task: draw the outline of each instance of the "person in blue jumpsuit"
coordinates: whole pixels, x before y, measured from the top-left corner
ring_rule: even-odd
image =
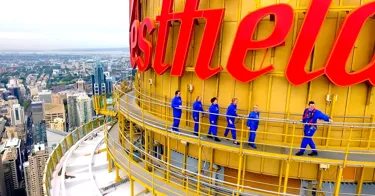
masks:
[[[201,112],[204,112],[203,107],[201,100],[201,98],[199,95],[196,99],[196,100],[193,105],[193,118],[195,123],[194,128],[194,135],[198,136],[199,127],[200,115]]]
[[[317,156],[318,154],[314,143],[312,137],[316,131],[317,129],[317,125],[313,125],[316,124],[318,119],[323,120],[329,122],[333,122],[329,117],[320,111],[315,108],[315,104],[314,101],[310,101],[308,106],[309,107],[305,109],[303,116],[302,122],[304,123],[304,136],[305,136],[302,141],[300,151],[296,153],[296,156],[300,156],[304,154],[304,153],[307,146],[308,144],[312,150],[312,153],[308,154],[310,156]]]
[[[219,111],[218,100],[216,97],[214,97],[211,99],[211,103],[212,103],[209,109],[209,116],[210,124],[209,131],[207,137],[209,138],[213,138],[211,135],[212,134],[214,135],[214,140],[219,142],[221,141],[217,136],[217,124]]]
[[[256,149],[255,140],[256,136],[256,132],[258,128],[259,124],[259,120],[260,116],[259,107],[258,105],[255,105],[253,111],[251,111],[248,117],[247,126],[250,131],[249,140],[248,139],[249,143],[248,143],[252,148]]]
[[[182,109],[181,111],[182,104],[181,93],[178,89],[175,93],[175,97],[172,99],[171,106],[173,110],[173,121],[172,130],[178,132],[179,130],[180,119],[182,115]]]
[[[233,97],[232,102],[227,109],[226,115],[227,121],[227,126],[226,130],[224,134],[224,137],[228,137],[227,136],[230,130],[231,131],[233,142],[234,144],[239,145],[239,144],[236,140],[236,135],[235,118],[238,116],[236,111],[237,109],[238,99]]]

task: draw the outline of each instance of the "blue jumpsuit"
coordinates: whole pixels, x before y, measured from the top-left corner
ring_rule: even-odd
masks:
[[[193,118],[195,123],[194,128],[194,132],[197,133],[198,133],[199,128],[200,112],[201,112],[205,111],[203,109],[202,103],[200,101],[196,101],[195,103],[194,101],[193,107],[193,111],[194,109],[192,116],[193,114]]]
[[[308,144],[309,145],[313,152],[317,152],[315,145],[312,138],[317,129],[317,125],[313,125],[305,124],[304,127],[304,136],[305,136],[302,141],[301,146],[300,152],[303,154],[306,148]],[[331,119],[326,115],[324,114],[320,111],[315,109],[313,110],[309,110],[307,107],[304,112],[302,122],[305,123],[317,123],[317,121],[318,119],[323,120],[328,122]]]
[[[259,124],[260,112],[256,112],[252,111],[249,115],[248,117],[247,126],[248,127],[250,128],[249,142],[251,146],[255,147],[255,143],[254,143],[256,136],[256,132],[258,128]]]
[[[233,141],[234,140],[236,140],[236,132],[235,121],[235,117],[238,116],[236,112],[237,108],[237,105],[233,104],[230,104],[227,110],[226,116],[227,114],[227,126],[226,130],[224,134],[224,137],[228,137],[227,136],[230,130],[231,132]],[[232,124],[229,122],[230,120],[232,123]]]
[[[181,97],[177,97],[177,96],[172,99],[171,106],[173,110],[173,117],[174,117],[173,121],[172,130],[176,131],[178,132],[179,130],[178,129],[180,121],[181,115],[182,117],[182,112],[181,108],[178,107],[182,105],[182,101]]]
[[[217,136],[217,124],[219,111],[219,107],[218,104],[212,104],[209,109],[209,111],[210,115],[209,113],[210,126],[209,130],[208,135],[213,134],[215,136]]]

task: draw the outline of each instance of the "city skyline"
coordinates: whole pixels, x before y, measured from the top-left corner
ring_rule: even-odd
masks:
[[[79,1],[68,0],[66,1],[53,1],[41,0],[33,1],[17,0],[15,1],[5,1],[0,3],[0,43],[1,41],[0,51],[13,50],[53,50],[76,49],[107,48],[125,48],[129,46],[128,42],[129,10],[128,2],[119,0],[111,0],[110,3],[96,0],[92,1],[85,0]]]

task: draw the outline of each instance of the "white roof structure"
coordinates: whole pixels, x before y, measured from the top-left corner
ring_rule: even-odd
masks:
[[[98,129],[91,132],[91,133],[80,140],[66,152],[64,156],[56,167],[51,184],[52,184],[52,188],[50,191],[51,195],[71,196],[94,195],[119,196],[130,195],[130,183],[127,176],[120,170],[120,176],[122,181],[117,183],[115,182],[116,174],[114,168],[112,173],[108,173],[108,165],[106,152],[102,150],[106,148],[104,141],[104,133],[101,128]],[[135,195],[152,195],[151,192],[144,194],[145,188],[135,182],[134,187],[134,191]],[[60,174],[65,173],[65,176]]]

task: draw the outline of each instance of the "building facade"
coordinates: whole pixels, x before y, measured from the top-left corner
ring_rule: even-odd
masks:
[[[38,93],[39,99],[41,102],[46,103],[52,103],[52,95],[51,91],[47,90],[44,90]]]
[[[77,112],[77,99],[78,95],[68,95],[67,98],[68,114],[68,118],[69,130],[70,130],[78,126],[79,126],[79,120]]]
[[[24,108],[19,104],[15,104],[12,106],[11,119],[11,123],[13,126],[22,125],[25,123],[24,112]]]
[[[95,69],[94,74],[92,77],[92,83],[93,87],[92,87],[94,96],[95,95],[101,95],[106,92],[106,85],[104,77],[103,65],[104,64],[97,62],[95,66]]]
[[[53,93],[52,96],[52,104],[63,104],[63,98],[60,94],[56,93]]]
[[[44,119],[46,123],[47,128],[49,128],[53,129],[50,124],[54,124],[56,118],[62,119],[62,122],[65,123],[65,109],[63,104],[50,104],[46,103],[45,105],[44,103]],[[63,131],[64,131],[64,129],[60,130]],[[64,126],[65,125],[61,126],[64,127]]]
[[[93,109],[92,106],[92,102],[91,98],[86,95],[80,95],[77,99],[77,111],[79,122],[79,126],[89,122],[92,120],[92,113]]]
[[[39,102],[32,102],[31,104],[32,120],[34,124],[42,123],[40,122],[43,120],[44,116],[44,106],[43,102],[37,101]]]
[[[24,163],[27,165],[27,171],[25,168],[25,178],[26,190],[28,194],[28,196],[44,196],[43,185],[43,174],[45,166],[45,164],[48,158],[49,154],[48,150],[47,149],[43,144],[40,145],[35,145],[32,153],[29,157],[29,159],[28,164]]]
[[[79,92],[85,92],[85,81],[81,79],[80,79],[78,80],[77,80],[76,84],[77,86],[76,87]]]

